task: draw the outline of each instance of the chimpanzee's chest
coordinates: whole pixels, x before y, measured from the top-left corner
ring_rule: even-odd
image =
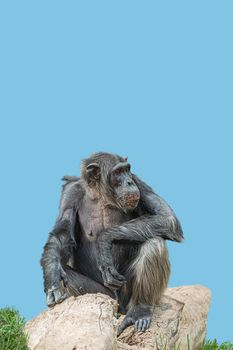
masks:
[[[90,200],[86,197],[78,213],[79,217],[79,221],[81,230],[84,236],[90,241],[94,241],[99,232],[105,230],[114,226],[118,226],[124,222],[131,220],[134,216],[130,213],[127,214],[117,208],[115,208],[105,204],[102,200]]]

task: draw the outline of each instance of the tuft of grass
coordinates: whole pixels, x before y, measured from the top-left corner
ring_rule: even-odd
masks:
[[[24,331],[24,326],[25,322],[24,318],[20,316],[19,312],[15,309],[6,307],[7,308],[0,309],[0,350],[29,350],[27,344],[27,337]]]
[[[201,350],[233,350],[233,343],[231,342],[225,342],[219,345],[217,342],[216,338],[215,340],[211,341],[206,341],[200,349]]]
[[[233,350],[233,343],[231,342],[225,342],[219,345],[217,342],[216,338],[215,340],[211,341],[205,341],[204,344],[197,350]],[[160,344],[156,343],[155,350],[168,350],[167,343],[168,342],[164,341],[163,340],[160,336]],[[187,346],[185,349],[181,349],[180,346],[179,342],[174,346],[173,350],[190,350],[190,344],[189,335],[187,338]]]

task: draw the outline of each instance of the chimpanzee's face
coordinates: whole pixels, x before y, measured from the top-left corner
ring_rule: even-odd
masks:
[[[133,179],[130,169],[130,165],[127,161],[127,159],[116,155],[101,152],[93,154],[89,159],[83,161],[83,164],[81,170],[81,175],[90,187],[97,189],[98,193],[102,193],[104,197],[111,205],[115,205],[120,208],[125,212],[134,210],[137,206],[140,199],[140,192]]]
[[[132,177],[130,170],[130,164],[127,162],[120,162],[112,168],[109,174],[109,184],[113,191],[115,199],[119,206],[125,211],[129,211],[134,210],[137,206],[140,198],[140,194],[139,190]]]

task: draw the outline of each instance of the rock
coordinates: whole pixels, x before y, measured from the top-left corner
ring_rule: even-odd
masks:
[[[151,326],[145,333],[140,332],[136,332],[132,326],[125,330],[118,339],[118,349],[138,350],[139,349],[157,350],[162,349],[173,350],[175,345],[181,350],[185,350],[188,349],[187,345],[189,341],[189,349],[193,350],[198,349],[205,339],[206,333],[206,327],[208,311],[210,306],[211,294],[209,288],[197,285],[195,286],[187,286],[172,288],[168,288],[161,299],[160,304],[155,310]]]
[[[29,336],[29,348],[32,350],[79,350],[96,349],[109,350],[116,349],[116,320],[115,316],[117,309],[117,303],[109,297],[99,293],[97,294],[87,294],[80,297],[71,297],[52,308],[42,313],[32,320],[27,322],[25,329]]]
[[[160,305],[156,306],[152,322],[150,329],[143,333],[135,331],[133,326],[126,329],[117,340],[116,335],[116,330],[117,322],[116,317],[117,306],[116,302],[109,297],[101,294],[87,294],[76,298],[72,297],[66,300],[62,303],[44,312],[26,324],[26,331],[29,336],[29,346],[31,350],[80,350],[84,349],[89,350],[108,350],[112,349],[125,350],[140,350],[138,349],[156,350],[165,349],[165,343],[167,350],[173,350],[175,344],[180,345],[179,350],[187,350],[187,335],[189,338],[189,349],[194,350],[198,348],[204,340],[206,333],[206,326],[208,310],[210,305],[210,291],[206,287],[200,286],[183,286],[185,287],[168,288],[161,299]],[[124,318],[121,316],[120,321]]]

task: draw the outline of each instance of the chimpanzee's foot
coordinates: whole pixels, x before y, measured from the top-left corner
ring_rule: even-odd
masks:
[[[141,331],[143,332],[149,328],[151,323],[151,315],[150,317],[146,317],[138,319],[135,323],[135,329],[139,330],[137,331]]]
[[[154,307],[150,305],[143,304],[139,304],[131,307],[124,319],[118,328],[118,336],[129,326],[134,324],[137,331],[141,331],[143,332],[149,328],[151,323],[152,315]]]

